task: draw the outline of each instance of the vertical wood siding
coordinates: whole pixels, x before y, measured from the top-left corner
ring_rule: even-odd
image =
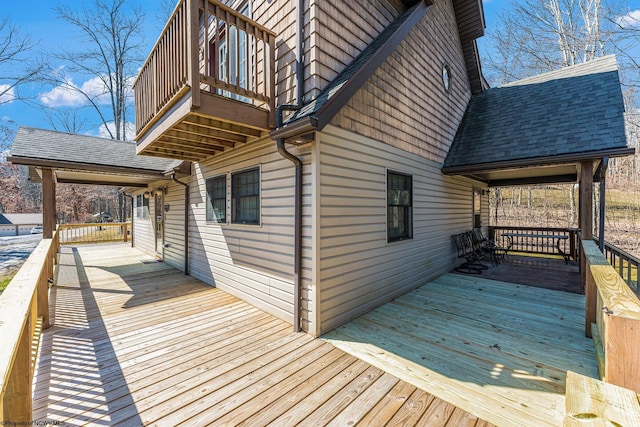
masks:
[[[235,149],[193,166],[193,173],[191,181],[190,256],[190,272],[194,277],[216,286],[251,303],[256,306],[287,321],[292,322],[293,309],[294,199],[294,169],[292,164],[278,154],[273,141],[263,141]],[[256,166],[260,166],[261,188],[261,225],[220,224],[206,221],[206,179]],[[308,168],[304,178],[306,222],[309,222],[310,182]],[[311,265],[310,233],[307,228],[304,237],[304,266]],[[291,150],[297,155],[302,156],[309,153],[307,149]],[[308,268],[302,279],[310,284],[310,273]],[[306,291],[302,294],[308,299],[310,293]],[[309,164],[309,155],[303,159]],[[228,196],[227,205],[231,202]]]
[[[314,48],[306,62],[309,72],[309,77],[306,81],[306,90],[311,98],[315,98],[326,85],[332,80],[387,26],[405,9],[400,0],[354,0],[350,1],[328,0],[311,0],[313,11],[311,22],[313,29],[311,44]]]
[[[319,135],[320,191],[319,271],[321,331],[325,332],[448,271],[458,263],[450,235],[472,229],[472,191],[474,186],[483,188],[482,184],[467,179],[444,176],[440,171],[440,164],[381,142],[334,127],[330,125]],[[413,239],[387,244],[386,227],[386,169],[413,175]]]
[[[408,36],[332,121],[334,125],[381,141],[439,163],[444,161],[471,94],[452,4],[450,0],[440,0],[435,3]],[[452,78],[452,89],[449,94],[444,88],[442,78],[442,68],[445,63],[450,66]]]
[[[304,101],[308,102],[317,96],[324,86],[334,78],[391,22],[405,9],[400,0],[355,0],[346,2],[342,0],[304,0],[304,36],[303,52],[305,68],[304,79]],[[253,0],[252,5],[252,19],[277,33],[276,60],[276,91],[278,95],[277,104],[290,103],[295,100],[297,93],[295,69],[296,33],[296,8],[297,0]]]

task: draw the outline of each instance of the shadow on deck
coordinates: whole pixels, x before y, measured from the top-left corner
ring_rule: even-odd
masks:
[[[489,426],[486,422],[388,373],[307,334],[291,332],[291,326],[220,290],[206,285],[123,244],[102,245],[62,248],[55,286],[52,290],[53,326],[43,333],[34,379],[34,419],[73,425],[295,425],[299,424],[318,425],[373,425],[396,424],[431,425],[436,421],[443,426]]]
[[[494,266],[488,261],[482,262],[490,268],[481,272],[480,277],[493,280],[574,293],[580,294],[580,276],[578,263],[574,261],[565,262],[561,257],[549,256],[533,256],[511,252],[501,264]]]

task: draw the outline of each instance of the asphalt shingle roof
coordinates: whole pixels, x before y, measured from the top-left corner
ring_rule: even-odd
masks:
[[[624,106],[615,56],[607,56],[589,62],[521,80],[499,87],[490,89],[481,94],[472,96],[463,119],[444,164],[443,169],[511,161],[563,155],[577,155],[605,150],[627,148],[624,120]]]
[[[35,159],[69,162],[87,165],[95,165],[121,167],[163,172],[179,165],[181,161],[136,155],[136,147],[134,143],[90,136],[80,135],[27,127],[21,127],[16,134],[11,150],[11,156]]]

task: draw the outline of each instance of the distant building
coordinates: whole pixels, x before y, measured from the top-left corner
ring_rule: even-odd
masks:
[[[42,213],[35,213],[13,214],[3,213],[5,214],[0,214],[0,236],[13,236],[29,234],[31,233],[31,229],[36,226],[41,226],[43,221]]]

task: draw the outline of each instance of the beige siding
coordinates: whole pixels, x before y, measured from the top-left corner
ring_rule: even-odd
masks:
[[[293,304],[294,182],[294,166],[278,154],[273,141],[263,141],[230,151],[193,166],[193,174],[191,182],[190,243],[190,269],[191,275],[241,298],[287,321],[292,322]],[[228,177],[226,186],[230,187],[229,173],[260,166],[261,188],[261,225],[220,224],[206,221],[206,179],[224,174]],[[305,239],[305,266],[311,265],[310,234],[307,229]],[[304,180],[306,194],[311,192],[308,172]],[[304,279],[305,283],[310,283],[311,269],[307,268]],[[309,152],[308,148],[292,151],[299,156]],[[305,196],[305,212],[309,210],[310,196]],[[309,298],[309,292],[305,291],[303,295]],[[228,196],[226,205],[230,206],[230,200]],[[310,159],[306,156],[307,165]]]
[[[470,94],[470,89],[457,29],[453,7],[450,0],[440,0],[435,3],[408,36],[332,121],[334,125],[387,143],[439,163],[443,162],[465,110]],[[447,63],[451,69],[452,89],[449,94],[444,88],[442,78],[442,66]]]
[[[134,244],[136,248],[148,254],[155,256],[155,245],[153,229],[153,224],[151,219],[153,204],[153,200],[149,200],[149,218],[138,218],[136,215],[136,195],[144,193],[141,191],[139,192],[133,193],[134,201],[134,213],[133,217],[134,225]]]
[[[321,331],[325,332],[450,270],[458,261],[450,236],[455,233],[472,229],[472,188],[481,184],[467,179],[448,177],[441,174],[439,164],[391,146],[329,125],[319,136],[319,223],[319,268]],[[413,239],[387,244],[386,231],[386,169],[413,175]]]
[[[184,187],[178,184],[165,182],[166,193],[164,197],[164,203],[169,206],[169,211],[164,213],[164,220],[165,224],[164,233],[164,240],[165,244],[164,253],[164,261],[168,264],[180,270],[184,271],[184,234],[185,230],[184,219],[184,202],[185,196]],[[180,181],[188,181],[185,177]]]

